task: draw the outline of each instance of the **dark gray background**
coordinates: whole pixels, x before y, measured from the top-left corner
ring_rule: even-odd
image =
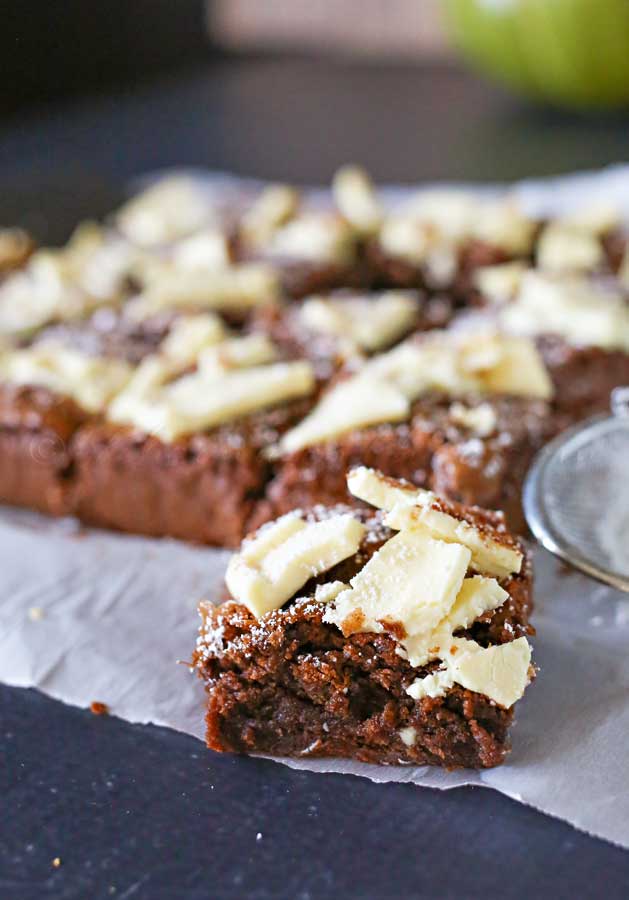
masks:
[[[269,762],[211,754],[193,739],[161,729],[135,726],[66,707],[30,691],[0,688],[0,898],[151,898],[542,897],[628,897],[629,855],[489,791],[465,788],[443,794],[402,785],[375,785],[361,779],[294,772]],[[8,111],[0,124],[0,214],[6,223],[23,220],[47,240],[62,240],[76,218],[104,213],[117,202],[130,178],[147,170],[178,164],[206,166],[266,177],[305,181],[327,181],[338,164],[351,159],[365,163],[379,180],[413,181],[424,178],[507,179],[601,166],[627,157],[629,131],[626,117],[589,118],[529,110],[451,66],[352,66],[334,61],[203,58],[193,53],[189,62],[147,81]]]

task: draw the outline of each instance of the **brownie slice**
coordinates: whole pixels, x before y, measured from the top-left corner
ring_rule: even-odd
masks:
[[[73,437],[89,416],[71,399],[58,396],[46,388],[36,387],[0,385],[0,501],[13,505],[26,507],[54,515],[65,515],[71,511],[70,487],[73,468],[71,446]]]
[[[72,444],[75,473],[72,502],[73,511],[84,523],[150,536],[165,536],[219,546],[235,546],[242,538],[269,476],[269,463],[261,451],[276,440],[308,411],[310,400],[297,400],[276,408],[247,416],[231,424],[169,442],[130,427],[104,423],[89,424],[80,430]]]
[[[405,479],[418,486],[430,488],[454,500],[504,511],[511,528],[522,533],[526,529],[521,503],[521,489],[527,469],[535,453],[555,431],[549,405],[544,401],[514,397],[467,397],[457,401],[437,394],[415,401],[409,423],[374,426],[353,431],[335,439],[304,448],[274,461],[271,480],[250,524],[253,528],[294,508],[349,502],[345,475],[349,468],[359,465],[376,467],[391,477]],[[474,424],[466,424],[465,417],[456,413],[462,409],[468,411],[468,421],[473,423],[475,410],[490,419],[488,430],[479,435]]]
[[[434,661],[415,667],[400,646],[400,623],[390,623],[378,632],[366,628],[346,634],[328,620],[330,603],[320,599],[322,586],[353,579],[395,533],[383,525],[381,513],[352,510],[367,528],[356,553],[309,581],[279,608],[258,616],[234,598],[216,607],[206,600],[200,604],[202,623],[193,663],[207,690],[206,738],[209,748],[220,751],[306,757],[347,757],[369,763],[432,765],[481,768],[502,764],[510,747],[508,732],[513,720],[513,706],[504,706],[485,695],[455,683],[446,690],[415,699],[407,690],[414,682],[436,672],[439,664]],[[500,607],[482,614],[468,627],[454,632],[484,648],[503,646],[534,632],[527,621],[532,607],[531,563],[525,557],[519,573],[506,575],[499,582],[506,598]],[[461,516],[487,536],[523,553],[521,546],[507,537],[500,516],[446,504],[443,509]],[[307,513],[308,521],[319,521],[345,511],[343,507]]]

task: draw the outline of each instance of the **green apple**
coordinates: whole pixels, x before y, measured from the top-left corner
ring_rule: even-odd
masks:
[[[610,107],[629,104],[629,0],[445,0],[455,40],[465,54],[483,71],[497,77],[522,94],[559,105],[577,107]]]

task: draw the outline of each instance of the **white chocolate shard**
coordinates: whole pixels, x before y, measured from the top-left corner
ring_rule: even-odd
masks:
[[[454,684],[454,680],[450,671],[447,669],[438,669],[433,673],[413,681],[406,691],[413,699],[420,700],[426,697],[431,698],[436,698],[444,695]]]
[[[373,184],[366,171],[357,166],[346,166],[338,170],[333,179],[332,191],[336,205],[342,214],[361,234],[368,235],[376,232],[382,220],[383,212],[377,199]]]
[[[356,246],[356,237],[354,229],[344,220],[327,213],[306,213],[293,219],[274,232],[271,239],[264,249],[265,255],[272,259],[303,260],[317,263],[348,264],[354,261]]]
[[[415,745],[417,737],[417,729],[412,726],[407,726],[399,731],[399,734],[402,741],[406,746],[410,747]]]
[[[528,254],[531,250],[537,225],[535,221],[523,214],[514,200],[507,198],[506,200],[479,204],[478,213],[473,220],[471,228],[471,236],[476,239],[499,248],[507,253],[520,256]]]
[[[552,223],[544,228],[538,240],[536,249],[537,265],[543,270],[554,272],[577,271],[590,271],[599,268],[604,260],[604,251],[600,239],[593,233],[559,223]]]
[[[345,583],[337,580],[326,584],[318,585],[315,590],[315,601],[323,603],[328,603],[336,599],[339,593],[348,589],[349,586]]]
[[[459,402],[454,402],[449,409],[449,417],[456,424],[467,428],[480,437],[487,437],[495,431],[497,426],[497,416],[494,408],[488,403],[482,403],[475,407],[468,407]]]
[[[408,637],[401,642],[411,666],[419,667],[436,658],[443,658],[452,644],[452,632],[468,627],[480,616],[501,607],[510,595],[501,587],[495,579],[481,576],[465,577],[454,603],[447,614],[430,633],[420,633]]]
[[[291,513],[279,520],[270,527],[261,531],[259,537],[245,543],[242,552],[231,558],[226,575],[226,583],[233,597],[245,605],[258,618],[273,610],[278,609],[308,581],[326,571],[357,552],[365,531],[364,526],[350,514],[337,515],[318,522],[307,523],[297,514]]]
[[[379,243],[384,252],[393,257],[401,258],[414,265],[423,265],[429,252],[434,245],[434,238],[427,226],[422,222],[408,216],[395,215],[387,218],[383,224],[378,236]]]
[[[304,362],[272,364],[209,374],[200,370],[154,390],[122,392],[111,405],[108,411],[109,419],[120,424],[129,424],[169,442],[194,432],[202,432],[256,411],[299,397],[306,396],[314,390],[315,380],[311,364]]]
[[[438,499],[432,492],[411,486],[400,485],[375,470],[363,466],[350,471],[348,478],[348,489],[353,496],[388,512],[384,524],[396,530],[424,530],[435,539],[465,545],[471,552],[471,563],[480,573],[501,578],[521,571],[523,557],[520,551],[493,538],[489,532],[483,531],[463,520],[440,510]]]
[[[91,356],[50,341],[19,350],[9,351],[0,356],[0,380],[13,384],[43,386],[56,393],[73,399],[88,412],[101,412],[110,399],[124,387],[131,374],[131,367],[124,361],[108,358]]]
[[[172,262],[175,267],[186,270],[199,270],[206,271],[228,267],[230,263],[230,255],[228,241],[224,233],[216,228],[208,228],[182,239],[172,250]]]
[[[426,697],[436,698],[443,695],[456,683],[469,690],[482,694],[505,708],[509,708],[522,697],[530,679],[531,648],[526,638],[522,637],[511,642],[484,648],[472,641],[453,639],[452,646],[453,653],[447,656],[444,667],[429,675],[414,681],[407,689],[407,693],[417,701]]]
[[[420,305],[418,297],[410,291],[390,291],[372,297],[354,296],[340,298],[328,297],[311,297],[304,301],[299,312],[300,319],[307,330],[349,341],[361,350],[372,352],[390,345],[398,338],[409,332],[418,320]]]
[[[596,346],[606,349],[616,349],[629,350],[629,307],[621,290],[595,283],[590,279],[575,274],[558,276],[546,273],[529,271],[523,279],[520,291],[516,299],[501,310],[499,320],[502,327],[514,334],[532,336],[542,333],[557,334],[574,346]]]
[[[525,636],[507,643],[483,648],[474,642],[456,638],[453,646],[458,651],[448,657],[448,668],[455,682],[469,690],[481,693],[505,708],[509,708],[522,697],[529,680],[529,672],[531,660],[531,648]]]
[[[407,504],[412,505],[421,502],[421,496],[432,497],[431,492],[418,490],[415,486],[389,478],[374,469],[363,466],[359,466],[350,470],[347,477],[348,490],[355,497],[379,509],[386,511],[392,510],[395,506]]]
[[[142,247],[149,247],[176,240],[202,227],[212,216],[212,210],[202,192],[191,178],[174,176],[159,181],[126,203],[119,211],[116,218],[118,227],[127,238]]]
[[[495,363],[482,372],[483,388],[487,393],[497,394],[501,393],[515,396],[534,397],[547,400],[553,398],[554,390],[552,381],[539,352],[533,342],[525,338],[501,336],[498,340],[498,353]]]
[[[278,448],[281,453],[293,453],[303,448],[320,443],[357,428],[361,428],[385,422],[394,422],[406,419],[410,410],[408,401],[402,392],[383,381],[367,377],[358,377],[342,381],[326,393],[314,409],[296,426],[284,434],[279,443]]]
[[[286,185],[278,184],[269,186],[262,191],[254,203],[244,214],[241,221],[241,230],[246,242],[254,246],[263,246],[269,242],[276,231],[282,226],[295,217],[298,211],[300,202],[299,193],[293,188]]]
[[[459,543],[467,547],[472,553],[471,565],[477,571],[483,574],[499,578],[505,578],[520,572],[523,559],[522,553],[514,548],[500,542],[467,522],[455,518],[430,505],[413,507],[405,506],[394,507],[384,520],[386,525],[397,530],[419,529],[436,538],[448,542]]]
[[[473,280],[475,285],[485,299],[496,305],[500,305],[513,299],[517,294],[524,275],[529,267],[523,262],[516,261],[481,267],[474,272]]]
[[[380,632],[390,630],[403,636],[432,631],[451,609],[463,582],[471,557],[469,550],[463,546],[434,540],[427,535],[416,531],[407,531],[394,536],[373,555],[364,567],[350,582],[352,588],[337,595],[334,607],[326,610],[324,621],[337,625],[345,635],[362,631]]]
[[[211,313],[183,316],[176,320],[165,339],[160,344],[159,353],[176,363],[184,367],[193,363],[202,349],[217,344],[225,339],[226,330],[221,318]]]
[[[257,366],[277,360],[277,350],[275,346],[267,336],[261,333],[257,333],[235,338],[228,339],[216,344],[203,348],[198,355],[198,367],[202,376],[209,376],[216,375],[229,370]]]
[[[622,220],[618,207],[602,203],[597,203],[578,209],[572,213],[565,215],[559,220],[563,225],[581,230],[600,237],[621,226]]]
[[[209,272],[193,270],[185,272],[180,270],[164,271],[162,278],[152,278],[142,293],[127,305],[128,316],[140,321],[164,311],[182,308],[192,308],[216,310],[247,310],[263,304],[277,302],[279,295],[279,286],[277,275],[270,266],[263,264],[244,264]]]

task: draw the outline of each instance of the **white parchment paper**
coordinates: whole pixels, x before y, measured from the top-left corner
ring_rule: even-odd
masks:
[[[114,714],[132,722],[162,724],[201,738],[203,729],[203,686],[177,660],[189,660],[197,630],[196,605],[202,597],[219,600],[227,552],[80,528],[72,520],[52,521],[31,512],[0,509],[0,680],[16,686],[36,688],[67,703],[86,707],[94,700],[105,702]],[[567,574],[545,551],[537,550],[534,658],[541,671],[517,709],[512,753],[503,767],[488,771],[450,773],[426,767],[379,767],[334,760],[282,760],[292,767],[363,775],[379,782],[400,781],[445,789],[465,784],[489,786],[596,835],[629,847],[629,598],[577,574]],[[618,167],[599,173],[517,187],[531,211],[558,211],[584,202],[611,200],[622,204],[629,217],[629,168]]]

